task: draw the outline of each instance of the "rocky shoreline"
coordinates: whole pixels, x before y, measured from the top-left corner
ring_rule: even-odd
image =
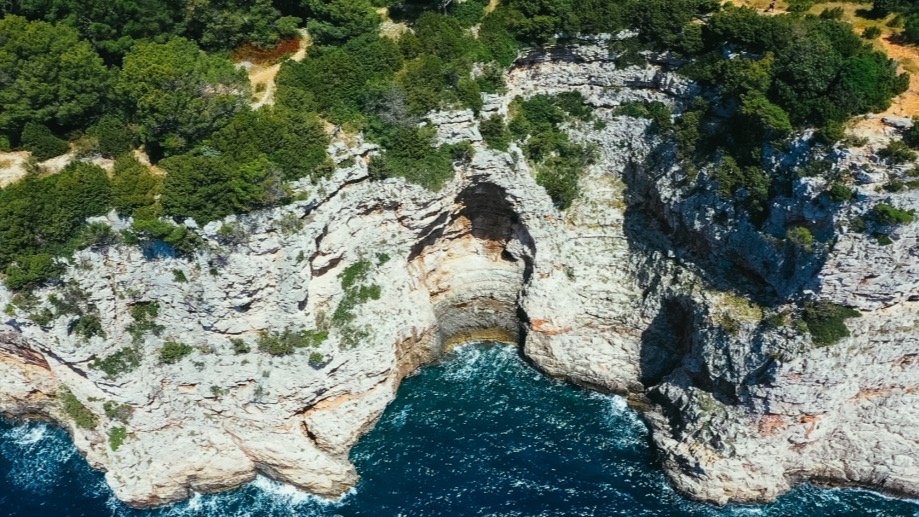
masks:
[[[687,188],[671,144],[653,133],[650,121],[618,115],[615,108],[626,102],[660,100],[679,113],[697,90],[667,68],[667,56],[650,56],[656,65],[621,69],[602,42],[531,54],[509,73],[507,95],[488,97],[483,113],[434,113],[428,118],[444,142],[472,140],[477,152],[437,194],[399,180],[369,181],[367,162],[375,147],[357,142],[334,144],[331,151],[342,168],[322,185],[299,185],[304,201],[198,228],[208,245],[190,258],[150,257],[136,246],[81,250],[61,286],[42,289],[28,312],[17,303],[0,325],[0,412],[16,416],[44,415],[68,429],[92,466],[101,469],[118,497],[136,508],[163,505],[190,497],[191,493],[232,489],[262,474],[324,496],[339,496],[358,481],[347,452],[381,415],[403,378],[459,343],[484,339],[518,342],[525,356],[546,374],[595,389],[625,395],[643,412],[670,479],[686,496],[715,503],[771,501],[806,478],[919,496],[919,414],[919,223],[899,227],[889,247],[846,229],[848,219],[882,200],[906,209],[919,209],[919,194],[874,191],[896,169],[879,164],[870,149],[837,149],[836,166],[862,171],[857,201],[844,209],[820,204],[820,182],[802,177],[791,196],[777,200],[769,227],[806,219],[829,228],[832,244],[806,255],[765,237],[708,189]],[[492,152],[483,146],[476,121],[506,110],[516,95],[581,91],[603,125],[568,128],[575,140],[596,145],[600,158],[581,182],[582,197],[565,213],[558,212],[513,145],[509,153]],[[791,324],[769,324],[770,317],[791,312],[799,297],[825,300],[861,310],[863,316],[848,320],[851,336],[830,347],[819,347]],[[273,356],[256,349],[261,335],[286,331],[328,332],[328,337],[291,355]],[[135,370],[113,378],[93,365],[132,344],[140,356]],[[93,428],[79,426],[61,402],[63,385],[98,422]],[[104,334],[85,340],[72,331],[76,321],[89,311],[98,316]],[[139,334],[132,308],[157,303],[156,329]],[[775,153],[776,169],[807,160],[807,146],[801,139],[787,153]],[[191,345],[191,352],[172,364],[157,360],[163,345],[171,341]],[[50,295],[79,307],[50,321],[36,322],[33,314],[55,310]],[[115,427],[125,427],[128,437],[113,451],[108,438]],[[13,294],[0,287],[0,305],[13,304]],[[335,317],[354,296],[349,317]]]

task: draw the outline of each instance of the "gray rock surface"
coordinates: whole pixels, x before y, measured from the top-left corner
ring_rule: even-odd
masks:
[[[10,307],[0,326],[0,411],[13,415],[50,417],[68,429],[92,466],[102,469],[118,497],[141,508],[188,498],[192,492],[230,489],[263,474],[325,496],[339,496],[358,481],[347,452],[392,400],[402,378],[460,343],[485,339],[522,343],[524,353],[545,373],[600,390],[622,394],[645,415],[671,481],[689,496],[714,502],[771,500],[804,479],[918,495],[919,391],[919,223],[886,230],[894,244],[882,247],[869,235],[846,231],[852,220],[882,201],[910,209],[919,208],[919,197],[909,192],[892,194],[859,185],[857,201],[845,207],[822,202],[820,181],[798,180],[790,197],[776,199],[772,217],[760,231],[713,192],[703,169],[699,188],[691,188],[670,144],[652,131],[649,122],[615,115],[615,108],[625,102],[661,100],[679,113],[696,88],[661,67],[618,69],[605,45],[570,48],[530,57],[509,73],[508,95],[488,98],[482,117],[506,113],[513,96],[576,90],[583,93],[605,125],[570,126],[573,139],[597,145],[599,160],[581,181],[582,198],[562,214],[552,204],[516,148],[501,154],[484,148],[471,112],[439,112],[428,117],[442,141],[472,140],[478,152],[439,193],[397,181],[370,182],[365,161],[376,149],[361,142],[329,148],[342,167],[329,181],[294,186],[306,199],[278,209],[228,219],[198,230],[208,244],[191,258],[149,258],[136,246],[79,251],[62,285],[39,290],[31,303],[0,288],[0,305]],[[847,321],[851,335],[835,345],[817,348],[795,323],[798,300],[808,297],[858,308],[863,316]],[[285,331],[328,331],[328,339],[281,358],[257,349],[260,335]],[[367,266],[356,287],[378,287],[380,296],[355,305],[350,320],[337,310],[350,293],[341,276],[358,262]],[[901,172],[877,163],[868,150],[838,150],[834,166],[855,171],[867,167],[893,177]],[[127,348],[136,349],[140,363],[131,372],[111,379],[93,363]],[[785,225],[812,224],[819,241],[812,253],[792,248],[778,235]],[[79,427],[62,406],[63,385],[99,419],[95,430]],[[803,139],[772,159],[777,172],[804,163],[813,151]],[[137,331],[131,308],[157,302],[156,330]],[[72,331],[80,313],[98,316],[105,336],[82,338]],[[158,354],[168,340],[193,345],[193,352],[173,364],[162,364]],[[49,320],[40,316],[56,300],[71,300],[79,309]],[[128,438],[116,452],[109,448],[107,433],[116,426],[127,427]],[[235,228],[232,240],[219,230],[225,224]]]

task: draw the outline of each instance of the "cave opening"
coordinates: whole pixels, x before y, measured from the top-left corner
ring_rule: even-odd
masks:
[[[532,273],[536,250],[534,241],[505,189],[493,183],[482,182],[469,185],[456,196],[452,210],[434,226],[412,251],[409,259],[410,267],[415,269],[431,296],[437,321],[437,343],[442,350],[473,341],[494,341],[519,344],[525,336],[526,318],[519,305],[519,298]]]

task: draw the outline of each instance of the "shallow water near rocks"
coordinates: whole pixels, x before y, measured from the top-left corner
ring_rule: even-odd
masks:
[[[889,498],[863,490],[825,490],[802,485],[772,505],[717,507],[689,501],[674,492],[653,459],[646,428],[621,398],[596,394],[549,379],[525,364],[512,346],[476,345],[457,349],[447,359],[408,378],[376,427],[352,450],[351,457],[363,479],[357,487],[338,502],[328,502],[263,478],[232,492],[197,497],[171,507],[148,511],[130,510],[113,498],[100,473],[89,468],[64,431],[40,422],[15,426],[0,422],[0,513],[11,515],[142,515],[146,516],[199,515],[487,515],[770,516],[919,516],[919,503]]]

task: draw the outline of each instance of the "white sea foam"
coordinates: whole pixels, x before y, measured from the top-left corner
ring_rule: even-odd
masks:
[[[2,436],[12,441],[15,445],[22,446],[26,446],[34,444],[42,440],[46,437],[48,426],[44,423],[21,425],[11,429]]]

